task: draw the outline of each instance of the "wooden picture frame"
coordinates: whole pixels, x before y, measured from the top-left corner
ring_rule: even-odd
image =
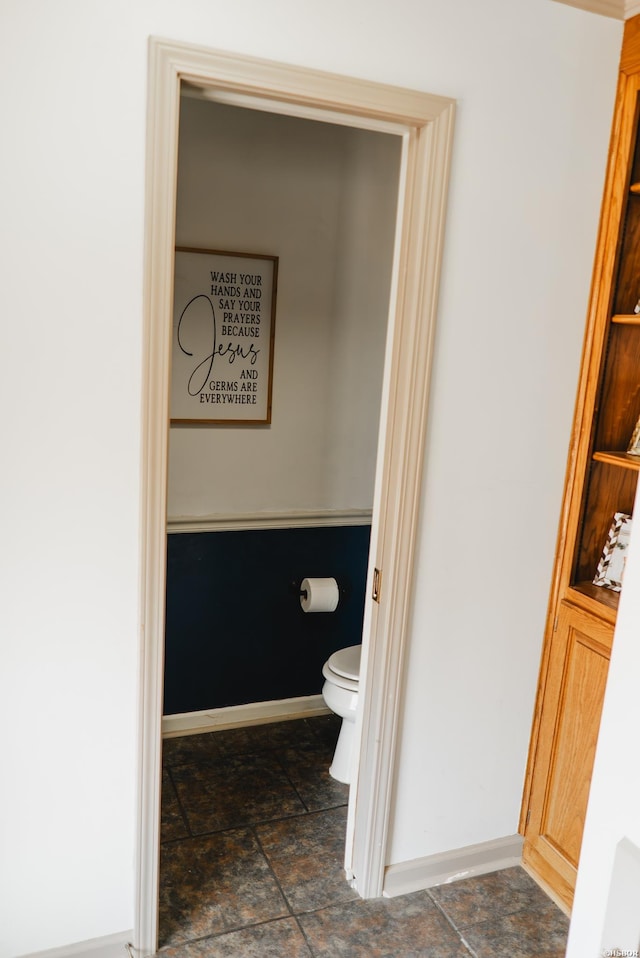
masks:
[[[616,512],[608,534],[607,540],[593,580],[594,585],[602,586],[616,592],[621,590],[632,523],[632,517],[626,513]]]
[[[244,425],[271,424],[271,409],[278,257],[270,255],[175,247],[170,416],[172,424],[211,424]]]

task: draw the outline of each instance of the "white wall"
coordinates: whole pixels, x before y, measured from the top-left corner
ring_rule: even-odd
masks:
[[[399,137],[221,105],[185,96],[181,106],[177,217],[177,245],[271,254],[279,257],[272,419],[270,427],[172,427],[169,466],[169,516],[364,509],[372,506],[380,397],[389,300],[401,142]]]
[[[416,568],[415,601],[407,671],[405,714],[389,864],[514,834],[517,828],[544,624],[614,97],[622,25],[551,2],[505,7],[502,28],[484,32],[471,14],[464,31],[483,40],[458,52],[448,70],[448,89],[459,101],[423,496],[422,531]],[[438,22],[442,49],[455,49],[454,9],[449,23]]]
[[[391,861],[398,861],[511,833],[516,824],[601,190],[621,31],[620,24],[544,0],[397,0],[393,4],[340,0],[304,5],[288,0],[110,0],[4,0],[0,16],[2,214],[0,220],[3,433],[0,703],[4,730],[0,826],[0,953],[3,958],[119,932],[133,924],[138,615],[139,443],[147,38],[152,34],[440,93],[459,98],[426,476]]]

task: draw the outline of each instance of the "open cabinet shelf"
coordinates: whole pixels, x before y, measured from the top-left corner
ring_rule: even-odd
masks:
[[[582,594],[594,595],[577,584],[593,582],[616,514],[631,516],[640,466],[640,458],[628,452],[640,415],[640,155],[638,78],[628,89],[621,127],[621,136],[616,155],[612,153],[610,175],[613,190],[617,183],[630,183],[629,189],[605,198],[603,209],[610,211],[611,219],[606,225],[608,248],[599,250],[604,259],[600,265],[599,288],[594,295],[587,331],[583,376],[591,386],[577,415],[580,431],[576,446],[589,444],[584,470],[575,474],[568,492],[576,521],[568,523],[566,546],[562,560],[564,571],[569,570],[569,586]],[[598,600],[610,607],[608,596]]]
[[[612,317],[611,322],[616,324],[625,325],[640,325],[640,314],[634,314],[617,314]]]
[[[640,457],[636,455],[632,455],[625,452],[603,451],[597,451],[592,455],[595,461],[605,462],[618,467],[632,470],[637,472],[640,471]]]
[[[580,598],[585,596],[609,609],[617,612],[619,599],[619,593],[595,585],[589,580],[584,582],[576,582],[571,587],[571,591],[575,593],[572,599],[581,605]]]

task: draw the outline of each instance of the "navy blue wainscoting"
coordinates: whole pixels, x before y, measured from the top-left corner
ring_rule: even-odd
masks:
[[[316,694],[322,690],[322,664],[334,650],[361,642],[370,525],[277,530],[176,533],[168,535],[165,652],[164,715]],[[292,585],[298,586],[304,577],[334,577],[345,590],[335,613],[304,613]]]

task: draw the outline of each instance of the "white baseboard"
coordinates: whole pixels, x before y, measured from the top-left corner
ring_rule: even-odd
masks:
[[[313,695],[209,710],[189,712],[162,717],[162,737],[167,738],[237,727],[264,724],[276,721],[295,719],[327,714],[331,714],[321,695]]]
[[[133,937],[133,930],[76,943],[71,945],[56,948],[29,954],[21,958],[130,958],[129,944]]]
[[[389,866],[385,870],[383,889],[383,897],[393,897],[521,864],[523,838],[519,835],[514,835],[410,861]]]

